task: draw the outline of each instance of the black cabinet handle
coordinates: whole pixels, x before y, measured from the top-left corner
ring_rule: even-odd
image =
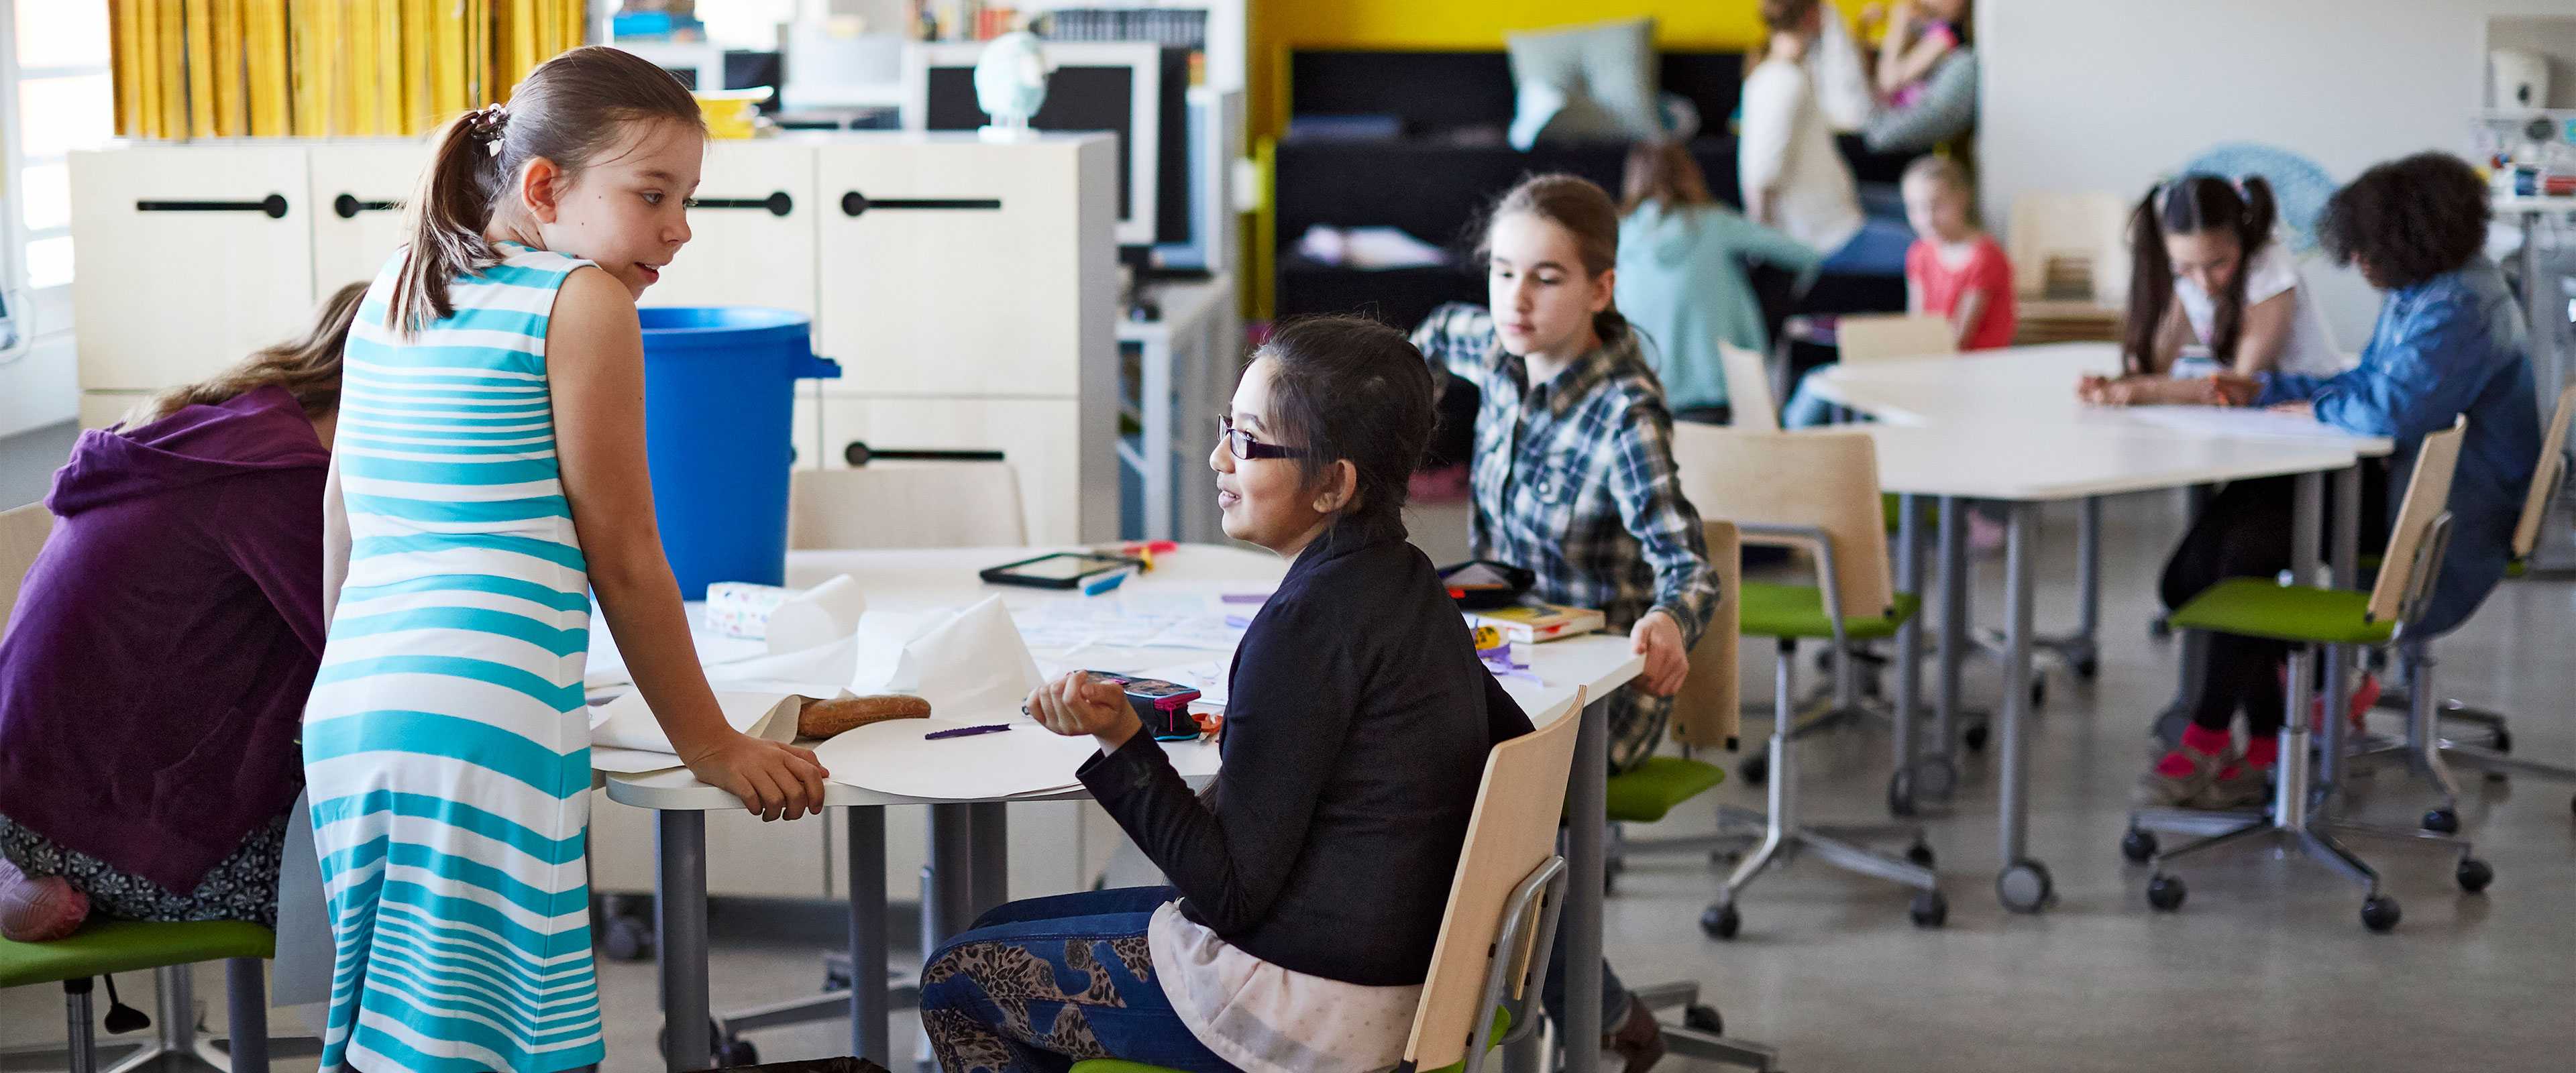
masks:
[[[1002,206],[1001,199],[872,199],[856,191],[848,191],[841,197],[841,209],[847,216],[857,217],[871,210],[999,210]]]
[[[698,198],[693,207],[711,209],[765,209],[774,216],[784,217],[790,214],[794,208],[792,198],[785,191],[779,191],[762,198]]]
[[[382,200],[362,200],[349,193],[341,193],[333,200],[333,211],[341,219],[351,219],[363,211],[392,211],[402,208],[399,202]]]
[[[975,461],[996,462],[1005,461],[1004,452],[996,450],[873,449],[863,441],[851,441],[845,449],[843,458],[850,466],[863,467],[874,460],[915,461]]]
[[[283,218],[288,212],[288,200],[281,194],[272,194],[258,201],[143,200],[135,202],[137,212],[261,212],[273,219]]]

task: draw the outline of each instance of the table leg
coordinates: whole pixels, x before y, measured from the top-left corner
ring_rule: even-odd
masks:
[[[656,812],[658,942],[656,948],[664,1021],[666,1069],[674,1073],[712,1068],[711,1008],[708,975],[705,813],[692,810],[660,810]]]
[[[970,804],[973,844],[972,915],[977,916],[1008,901],[1008,816],[1006,803],[995,801]]]
[[[884,841],[885,809],[871,806],[845,809],[851,991],[852,1053],[884,1066],[890,1062],[890,1004],[887,984],[889,953]]]
[[[1171,539],[1174,526],[1173,491],[1174,476],[1173,347],[1167,331],[1161,339],[1144,342],[1141,347],[1141,372],[1142,452],[1145,471],[1142,475],[1143,536],[1149,539]]]
[[[2079,558],[2078,562],[2079,608],[2078,627],[2072,639],[2086,661],[2097,659],[2097,637],[2101,600],[2101,542],[2104,501],[2098,496],[2084,499],[2079,525]]]
[[[2341,720],[2349,701],[2348,674],[2356,650],[2343,646],[2325,646],[2322,656],[2326,685],[2324,694],[2328,725],[2324,730],[2324,748],[2315,772],[2314,787],[2330,801],[2340,781],[2344,737]],[[2362,461],[2334,473],[2335,522],[2330,559],[2334,586],[2349,589],[2358,587],[2358,546],[2362,493]]]
[[[227,1046],[230,1073],[269,1073],[268,995],[264,960],[257,958],[236,958],[226,961],[228,1003]]]
[[[923,909],[925,939],[939,943],[967,929],[973,921],[974,869],[973,805],[962,803],[928,805],[928,868],[930,880]]]
[[[1565,1017],[1560,1038],[1565,1057],[1565,1073],[1597,1073],[1602,1020],[1602,957],[1604,868],[1603,833],[1606,826],[1607,728],[1607,698],[1595,700],[1574,716],[1580,718],[1567,797],[1568,896],[1559,924],[1565,935]]]
[[[2008,503],[2007,529],[2006,630],[2003,691],[1999,728],[2002,769],[1999,778],[1999,856],[2004,865],[1996,883],[1999,898],[2009,910],[2034,913],[2045,907],[2052,893],[2051,877],[2043,865],[2027,856],[2027,785],[2029,760],[2025,734],[2030,698],[2031,655],[2037,504],[2026,502]]]
[[[1940,630],[1933,744],[1925,755],[1952,756],[1957,740],[1956,721],[1961,699],[1961,672],[1968,645],[1969,593],[1965,523],[1966,499],[1946,496],[1940,498],[1937,531]]]
[[[1895,701],[1893,732],[1894,773],[1891,781],[1890,810],[1898,815],[1911,815],[1915,810],[1915,797],[1919,788],[1915,768],[1923,753],[1918,740],[1920,637],[1923,614],[1919,611],[1905,620],[1896,634]],[[1911,494],[1899,496],[1897,565],[1896,588],[1901,594],[1922,595],[1920,498]]]

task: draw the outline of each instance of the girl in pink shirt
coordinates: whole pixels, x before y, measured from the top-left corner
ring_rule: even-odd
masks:
[[[1965,171],[1954,159],[1927,155],[1914,161],[1902,175],[1901,190],[1909,224],[1919,237],[1908,250],[1905,262],[1909,312],[1945,317],[1951,325],[1960,351],[2005,347],[2013,342],[2018,324],[2012,268],[2001,246],[1969,220],[1970,189]]]

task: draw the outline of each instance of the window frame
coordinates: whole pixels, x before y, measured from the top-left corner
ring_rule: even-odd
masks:
[[[0,0],[0,119],[0,175],[0,268],[0,288],[18,299],[10,310],[20,329],[35,340],[70,333],[72,326],[71,281],[39,288],[31,287],[29,249],[36,242],[70,236],[70,223],[37,229],[26,226],[26,176],[30,168],[67,163],[67,154],[27,155],[23,141],[23,124],[18,123],[22,84],[34,80],[105,75],[113,77],[112,59],[109,63],[22,67],[19,62],[16,23],[17,0]]]

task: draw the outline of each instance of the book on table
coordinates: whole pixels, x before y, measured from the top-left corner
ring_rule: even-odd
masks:
[[[1606,627],[1606,617],[1602,611],[1528,600],[1509,606],[1462,612],[1471,625],[1492,626],[1501,632],[1506,640],[1517,643],[1538,643],[1596,632]]]

